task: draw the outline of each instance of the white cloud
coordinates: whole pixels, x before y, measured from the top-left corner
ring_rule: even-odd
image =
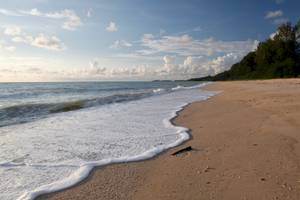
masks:
[[[113,22],[110,22],[108,26],[107,25],[106,30],[110,32],[114,32],[118,31],[117,25]]]
[[[12,52],[16,50],[16,47],[14,46],[8,46],[4,48],[6,49],[5,50]]]
[[[279,33],[277,32],[279,31],[275,32],[271,34],[270,34],[269,38],[270,36],[270,40],[271,38],[273,41],[274,37]]]
[[[147,70],[145,66],[127,67],[115,67],[109,68],[101,66],[100,67],[99,61],[96,59],[90,62],[88,67],[71,71],[64,73],[65,78],[68,79],[72,79],[72,78],[85,80],[110,79],[126,79],[130,78],[145,79],[151,72]]]
[[[104,67],[98,59],[95,59],[89,63],[89,65],[83,68],[68,70],[47,71],[35,66],[39,66],[41,65],[27,66],[26,70],[17,70],[18,76],[34,76],[38,74],[44,77],[48,77],[48,80],[114,80],[134,79],[138,80],[169,79],[186,79],[211,75],[227,70],[233,64],[239,61],[244,56],[241,54],[228,53],[222,56],[217,57],[213,59],[209,59],[203,56],[187,56],[183,60],[176,63],[177,58],[174,56],[166,55],[161,58],[162,62],[161,66],[157,66],[139,65],[130,67],[126,66],[116,66]]]
[[[15,11],[3,9],[0,9],[0,13],[3,15],[8,16],[18,17],[23,16],[22,13]]]
[[[113,49],[118,49],[124,47],[132,47],[132,44],[128,42],[125,40],[117,40],[109,47]]]
[[[279,10],[275,11],[270,11],[266,13],[265,18],[267,19],[271,19],[283,16],[283,11]]]
[[[179,79],[197,77],[219,73],[227,69],[233,64],[241,59],[243,55],[255,49],[258,43],[256,40],[236,41],[223,41],[212,38],[200,39],[195,39],[188,34],[176,35],[168,35],[162,30],[155,35],[149,34],[144,34],[140,41],[129,42],[125,40],[116,40],[109,48],[124,48],[132,47],[133,42],[135,47],[130,53],[131,59],[136,61],[138,57],[147,62],[151,59],[151,67],[141,64],[132,64],[132,67],[124,66],[110,66],[106,66],[102,63],[96,60],[90,62],[88,66],[81,68],[77,70],[48,72],[52,74],[59,74],[66,79],[70,78],[89,79],[89,77],[98,78],[120,78],[161,79],[165,78],[172,79]],[[4,31],[6,35],[12,36],[12,41],[22,43],[40,48],[58,51],[64,50],[65,46],[58,37],[44,34],[34,35],[29,35],[16,28]],[[59,20],[63,23],[62,28],[69,30],[75,30],[82,24],[81,20],[73,10],[65,10],[54,12],[43,13],[37,9],[30,10],[21,12],[22,15],[28,15],[36,17],[42,17]],[[106,30],[110,32],[118,31],[118,27],[114,22],[110,22]],[[40,70],[33,68],[26,71],[32,73]],[[91,18],[92,10],[88,10],[86,16]],[[201,28],[197,27],[190,31],[201,31]],[[158,56],[161,59],[159,64]],[[13,45],[10,50],[14,50]]]
[[[193,62],[194,58],[192,56],[188,56],[184,61],[183,65],[185,66],[189,66],[193,64]]]
[[[11,36],[11,41],[17,43],[23,43],[36,47],[50,50],[61,51],[66,49],[65,45],[61,41],[58,37],[54,36],[48,36],[42,33],[37,36],[33,36],[29,35],[20,28],[21,27],[15,26],[9,26],[4,29],[4,34],[10,36]],[[10,47],[6,47],[6,50],[11,51],[13,51],[17,48],[13,46],[8,46]]]
[[[30,36],[16,36],[18,37],[14,37],[11,39],[13,42],[20,43],[29,43],[27,41],[33,40],[32,39],[32,37]]]
[[[289,18],[285,17],[284,18],[284,14],[283,11],[279,10],[275,11],[270,11],[266,13],[265,18],[265,19],[269,19],[273,21],[271,22],[276,25],[279,25],[285,23],[289,21]]]
[[[156,72],[162,75],[165,74],[169,74],[170,76],[170,74],[175,72],[176,74],[177,69],[177,65],[175,65],[175,57],[171,56],[164,56],[163,58],[164,64],[162,68],[158,70],[156,70]]]
[[[207,66],[207,60],[200,56],[201,57],[197,57],[187,56],[183,63],[183,70],[184,68],[183,74],[189,78],[192,77],[198,77],[205,76],[209,74],[213,74],[215,72],[211,70],[210,66]]]
[[[217,74],[229,69],[232,65],[240,61],[240,60],[243,56],[239,54],[230,53],[226,54],[227,55],[216,57],[215,59],[211,60],[207,60],[200,57],[187,57],[184,62],[182,69],[185,70],[180,73],[182,73],[187,77],[198,77]]]
[[[31,45],[36,47],[59,51],[64,50],[65,48],[63,43],[61,43],[60,39],[59,39],[55,36],[49,36],[51,37],[41,34],[40,35],[36,37],[31,41]]]
[[[171,56],[164,56],[163,59],[166,67],[166,65],[169,65],[174,64],[175,60],[175,58]]]
[[[20,43],[24,43],[35,47],[52,50],[59,51],[65,50],[65,46],[60,40],[60,39],[55,36],[47,36],[43,34],[40,34],[36,37],[30,36],[25,34],[25,35],[14,37],[12,39],[13,42]]]
[[[229,53],[223,56],[218,57],[215,59],[207,63],[208,66],[213,70],[213,74],[217,74],[224,71],[229,69],[232,65],[238,62],[242,59],[244,55],[231,53]]]
[[[43,12],[37,9],[38,8],[34,8],[30,10],[16,10],[18,11],[10,10],[0,9],[0,13],[4,15],[11,16],[16,16],[18,17],[26,15],[37,17],[42,17],[54,19],[60,20],[59,19],[65,20],[64,21],[62,25],[62,28],[68,30],[72,31],[75,30],[82,25],[82,23],[81,19],[75,12],[75,11],[69,9],[65,9],[60,11],[52,12],[46,13],[48,12]]]
[[[169,79],[186,79],[196,77],[201,77],[210,75],[214,75],[229,69],[232,65],[240,61],[244,55],[240,54],[229,53],[225,55],[217,57],[214,59],[210,60],[200,56],[196,57],[189,56],[185,58],[182,64],[176,64],[173,57],[165,56],[163,58],[164,64],[162,68],[155,70],[155,75],[158,77],[163,77]]]
[[[65,19],[65,23],[64,21],[62,28],[69,30],[76,30],[80,25],[81,27],[82,23],[80,17],[76,15],[75,11],[67,9],[63,10],[58,12],[48,13],[45,14],[45,17],[56,19]]]
[[[48,71],[42,68],[37,67],[23,66],[21,67],[16,67],[4,68],[0,68],[0,77],[1,81],[9,81],[7,82],[13,81],[17,81],[15,80],[22,81],[36,81],[55,80],[59,80],[57,76],[58,74],[54,72]]]
[[[97,77],[103,79],[125,79],[129,78],[138,79],[185,79],[210,75],[214,75],[229,69],[232,65],[241,60],[244,55],[242,54],[229,53],[222,56],[219,56],[213,59],[209,59],[203,56],[187,56],[182,62],[176,63],[176,57],[174,56],[166,55],[162,57],[162,65],[157,67],[152,66],[152,67],[142,65],[133,67],[121,67],[123,66],[108,68],[100,67],[98,61],[94,61],[90,63],[90,67],[85,69],[85,70],[74,72],[76,75],[80,74],[81,78],[93,77]]]
[[[189,29],[176,33],[176,35],[180,35],[187,34],[195,32],[199,32],[203,31],[203,28],[199,26],[197,26],[191,29]]]
[[[141,48],[134,52],[127,54],[123,54],[121,58],[125,58],[135,60],[148,60],[154,58],[154,62],[159,57],[163,61],[161,65],[155,63],[150,69],[146,68],[144,71],[144,78],[161,79],[186,79],[195,77],[199,77],[216,74],[228,69],[235,63],[240,61],[246,54],[256,49],[259,43],[257,40],[235,41],[227,41],[217,40],[213,38],[209,38],[200,40],[194,39],[187,34],[179,36],[155,36],[151,34],[144,34],[142,38],[139,42]],[[130,68],[118,67],[116,69],[121,74],[129,74]]]
[[[9,26],[5,28],[4,33],[6,35],[10,36],[14,36],[21,35],[22,31],[22,29],[18,26]]]
[[[93,60],[95,61],[90,62],[90,66],[89,68],[84,70],[84,74],[89,75],[94,75],[92,76],[98,75],[96,76],[101,75],[105,75],[105,74],[107,70],[105,67],[101,67],[100,68],[99,63],[97,60]]]
[[[145,34],[142,39],[141,42],[142,49],[137,50],[137,53],[144,55],[167,54],[174,54],[180,56],[197,56],[202,55],[210,56],[217,55],[221,53],[233,53],[248,52],[253,50],[257,45],[258,41],[253,40],[239,41],[226,41],[216,40],[212,38],[209,38],[201,40],[197,40],[188,35],[174,36],[163,36],[159,38],[155,38],[152,34]]]
[[[149,42],[155,38],[153,34],[144,34],[142,38],[142,42],[144,43],[148,43]]]
[[[16,50],[16,47],[15,46],[7,45],[8,44],[4,41],[0,41],[0,49],[2,49],[6,51],[12,52]]]
[[[28,11],[19,11],[22,13],[27,15],[38,16],[42,16],[43,14],[36,8],[34,8]]]
[[[139,77],[139,78],[143,79],[149,75],[148,73],[146,76],[146,67],[142,66],[138,66],[130,68],[126,67],[122,67],[114,68],[109,71],[108,70],[107,77],[112,78],[135,78]]]

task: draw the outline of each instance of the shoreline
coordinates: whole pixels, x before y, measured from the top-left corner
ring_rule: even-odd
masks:
[[[188,142],[193,139],[193,137],[189,128],[176,123],[176,118],[178,118],[181,112],[194,103],[197,102],[205,101],[219,94],[217,93],[210,96],[206,97],[206,99],[184,104],[179,106],[177,110],[172,113],[171,114],[170,118],[167,119],[167,118],[163,120],[163,123],[167,123],[167,126],[171,126],[176,129],[176,130],[180,136],[177,141],[174,142],[163,147],[164,148],[157,153],[151,153],[155,155],[153,156],[152,156],[144,158],[139,158],[127,161],[119,162],[114,162],[102,165],[92,167],[92,170],[84,178],[73,185],[70,186],[56,191],[44,193],[41,194],[33,197],[34,200],[40,200],[49,199],[59,193],[66,191],[75,187],[80,187],[80,185],[84,184],[90,180],[93,176],[96,171],[105,169],[105,168],[116,165],[123,165],[127,164],[144,162],[149,161],[156,159],[162,155],[172,150],[172,149],[179,148]],[[198,88],[198,85],[197,87],[199,90],[206,91],[205,88],[212,83],[206,83],[205,85]],[[149,150],[140,155],[135,157],[140,157],[144,154],[148,154],[148,152],[152,152],[152,150]],[[212,92],[214,91],[209,91]]]
[[[64,189],[53,192],[42,194],[35,197],[34,200],[43,200],[50,199],[56,195],[57,194],[65,192],[63,191],[71,190],[75,187],[81,187],[79,186],[88,182],[92,179],[94,174],[99,170],[103,170],[108,167],[113,166],[126,165],[136,163],[142,163],[157,159],[161,156],[168,153],[168,152],[181,147],[182,146],[183,146],[191,140],[193,139],[193,135],[191,133],[192,130],[188,129],[189,128],[179,126],[176,124],[174,122],[181,112],[189,106],[193,104],[194,103],[188,103],[187,105],[183,106],[181,110],[177,111],[178,115],[177,115],[170,120],[170,121],[174,126],[187,129],[185,132],[187,133],[189,138],[183,141],[179,144],[175,146],[169,148],[157,154],[152,157],[144,159],[134,161],[122,162],[108,164],[99,166],[95,166],[88,175],[87,177],[83,178],[83,180],[77,183],[70,187],[64,188]]]
[[[42,196],[45,199],[163,199],[224,199],[228,200],[241,199],[290,199],[295,200],[300,198],[300,150],[298,129],[300,131],[300,79],[281,80],[221,82],[207,86],[205,89],[224,92],[205,101],[196,102],[191,104],[181,111],[174,121],[176,125],[189,128],[192,132],[192,138],[183,144],[165,151],[151,159],[143,161],[110,165],[100,168],[96,168],[87,179],[72,188]],[[174,152],[187,146],[192,146],[194,150],[178,156],[171,156]]]

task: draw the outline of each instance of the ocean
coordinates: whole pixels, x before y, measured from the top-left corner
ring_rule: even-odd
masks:
[[[167,149],[176,146],[190,138],[186,128],[172,125],[171,121],[183,107],[192,102],[207,99],[216,93],[200,90],[207,83],[166,81],[157,81],[155,82],[97,82],[63,83],[0,83],[0,200],[11,200],[15,199],[24,200],[32,199],[39,195],[63,189],[72,186],[87,177],[93,167],[110,164],[148,159]]]

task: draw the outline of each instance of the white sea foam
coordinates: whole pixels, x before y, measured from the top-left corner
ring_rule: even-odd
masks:
[[[158,89],[154,89],[153,92],[154,93],[161,93],[165,91],[163,88],[156,88]]]
[[[185,88],[183,86],[179,85],[171,89],[174,91],[179,90]]]
[[[92,108],[71,112],[58,114],[48,118],[33,122],[0,128],[0,199],[7,200],[14,199],[25,200],[32,199],[41,194],[52,192],[72,186],[87,177],[93,167],[115,163],[141,160],[150,158],[167,149],[178,145],[189,138],[186,128],[172,125],[171,121],[183,107],[189,103],[200,100],[205,100],[215,93],[200,91],[194,87],[154,96],[140,100]]]

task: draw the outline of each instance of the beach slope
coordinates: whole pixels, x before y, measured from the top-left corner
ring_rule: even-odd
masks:
[[[152,199],[177,200],[182,199],[197,200],[222,199],[226,200],[289,199],[300,200],[300,80],[294,79],[287,80],[251,81],[221,82],[212,84],[206,87],[207,90],[220,91],[223,92],[206,101],[197,102],[192,104],[182,111],[175,121],[178,125],[190,128],[193,138],[185,144],[170,150],[153,159],[140,162],[113,165],[96,169],[87,180],[72,188],[64,191],[41,197],[49,199],[141,199],[145,200]],[[174,152],[190,145],[194,150],[171,156]]]

